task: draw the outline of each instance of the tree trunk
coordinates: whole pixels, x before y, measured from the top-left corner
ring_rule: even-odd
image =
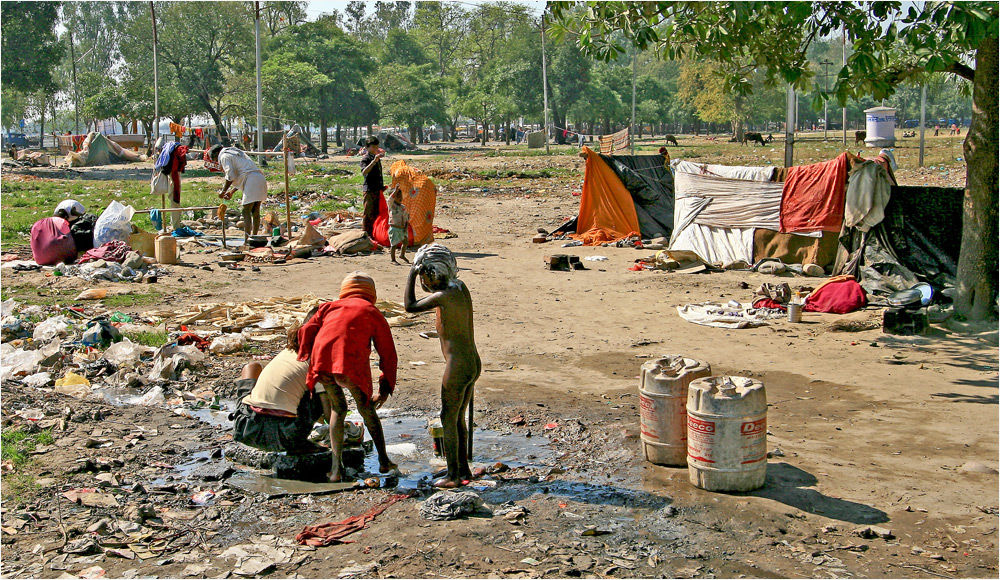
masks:
[[[43,97],[42,105],[40,109],[41,114],[40,119],[39,144],[39,148],[44,149],[45,129],[45,115],[46,103]]]
[[[339,148],[343,147],[342,136],[341,129],[342,131],[342,125],[338,123],[335,130],[335,138],[337,147]]]
[[[207,96],[201,95],[200,94],[199,99],[213,120],[219,132],[220,139],[229,136],[225,126],[218,112]]]
[[[972,322],[996,318],[998,255],[998,141],[997,127],[1000,120],[998,110],[998,48],[996,40],[985,39],[976,51],[976,71],[973,86],[973,108],[972,121],[963,148],[967,164],[967,181],[965,193],[962,238],[957,274],[958,294],[954,311]]]
[[[326,154],[328,153],[328,131],[327,122],[325,118],[320,118],[320,148],[323,153]]]
[[[505,119],[504,129],[505,145],[510,146],[510,132],[511,134],[510,125],[510,118]]]

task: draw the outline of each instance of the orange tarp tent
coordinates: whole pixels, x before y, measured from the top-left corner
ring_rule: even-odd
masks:
[[[433,242],[433,221],[436,204],[436,187],[431,178],[418,169],[407,164],[402,159],[392,164],[389,171],[392,178],[391,186],[399,186],[403,194],[403,204],[411,217],[409,222],[412,238],[409,245],[416,246]]]
[[[630,193],[616,174],[599,155],[588,147],[584,146],[582,151],[586,154],[586,166],[576,233],[570,236],[581,241],[586,245],[593,245],[620,240],[632,236],[639,235],[640,229],[634,201]]]

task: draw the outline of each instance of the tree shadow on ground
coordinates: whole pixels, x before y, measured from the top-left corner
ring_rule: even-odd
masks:
[[[784,463],[770,463],[768,467],[765,486],[758,490],[747,494],[773,500],[807,512],[821,515],[833,519],[858,524],[874,524],[889,521],[889,517],[885,512],[864,504],[827,496],[809,487],[816,485],[818,481],[815,476],[797,467]]]
[[[997,394],[991,395],[974,395],[959,393],[933,393],[931,396],[951,399],[953,402],[960,403],[996,404],[1000,404],[1000,398]]]

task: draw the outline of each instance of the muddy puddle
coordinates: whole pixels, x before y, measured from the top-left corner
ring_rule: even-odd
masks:
[[[398,472],[391,474],[379,474],[379,461],[367,428],[361,446],[345,448],[343,459],[345,466],[356,473],[357,482],[334,484],[323,481],[328,465],[308,480],[276,478],[271,470],[255,469],[227,460],[218,449],[195,452],[173,467],[169,474],[150,482],[156,486],[172,482],[226,479],[228,485],[253,493],[270,497],[291,495],[326,494],[355,488],[368,478],[377,478],[380,487],[394,487],[400,489],[415,489],[429,484],[435,473],[445,468],[445,459],[435,454],[434,443],[428,428],[428,416],[389,409],[380,409],[378,413],[381,420],[388,454],[399,467]],[[477,428],[474,435],[473,469],[502,463],[510,467],[547,467],[553,465],[557,456],[546,437],[507,433]],[[193,418],[222,430],[233,428],[228,416],[237,403],[231,400],[221,400],[215,408],[185,404],[171,409],[178,415]],[[97,391],[110,404],[121,405],[135,404],[136,394],[123,389]],[[479,491],[491,490],[496,483],[487,480],[472,482],[471,487]],[[349,422],[363,424],[361,416],[354,411],[346,417]],[[573,493],[586,495],[582,489],[574,488]],[[329,444],[325,437],[321,443]]]

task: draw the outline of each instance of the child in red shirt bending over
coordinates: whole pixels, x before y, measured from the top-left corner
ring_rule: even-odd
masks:
[[[348,273],[342,283],[339,300],[322,304],[316,313],[299,331],[298,359],[310,361],[305,385],[311,390],[318,381],[323,384],[332,401],[330,438],[333,457],[329,481],[338,483],[343,477],[341,459],[344,435],[343,425],[348,409],[343,389],[347,389],[356,401],[358,411],[371,435],[379,457],[380,472],[387,473],[397,468],[387,455],[382,427],[376,411],[394,391],[397,369],[397,356],[390,328],[383,315],[374,305],[376,298],[375,283],[370,276],[362,272]],[[374,394],[369,359],[373,342],[380,359],[379,364],[381,371],[378,393]]]

